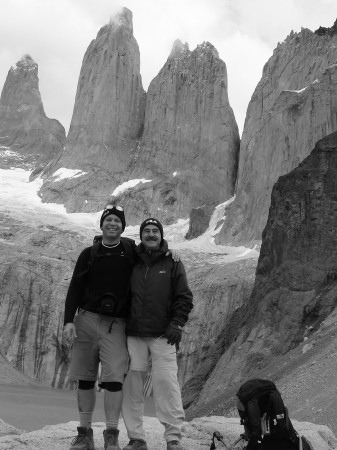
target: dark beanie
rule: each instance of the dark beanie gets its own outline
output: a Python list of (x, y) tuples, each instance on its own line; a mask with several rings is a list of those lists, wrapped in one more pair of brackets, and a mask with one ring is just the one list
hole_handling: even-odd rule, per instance
[(153, 225), (157, 227), (160, 231), (161, 235), (161, 240), (163, 240), (164, 233), (162, 224), (156, 219), (154, 218), (149, 218), (145, 220), (144, 220), (142, 224), (140, 226), (140, 239), (142, 239), (142, 233), (144, 228), (148, 225)]
[(112, 214), (116, 216), (121, 220), (122, 224), (122, 229), (124, 232), (126, 225), (126, 224), (124, 212), (122, 208), (118, 206), (116, 207), (117, 206), (108, 205), (104, 210), (101, 217), (100, 222), (100, 227), (101, 229), (104, 220), (108, 215)]

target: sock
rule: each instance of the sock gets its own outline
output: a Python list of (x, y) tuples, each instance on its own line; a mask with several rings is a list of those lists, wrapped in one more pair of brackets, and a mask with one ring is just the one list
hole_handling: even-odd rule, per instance
[(117, 429), (118, 427), (118, 420), (107, 420), (106, 423), (106, 429)]
[(87, 428), (91, 428), (93, 412), (79, 412), (80, 420), (80, 426), (83, 427)]

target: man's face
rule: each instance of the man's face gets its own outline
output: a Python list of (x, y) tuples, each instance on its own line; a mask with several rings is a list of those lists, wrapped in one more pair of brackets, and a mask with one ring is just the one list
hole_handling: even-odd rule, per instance
[(113, 214), (109, 214), (103, 221), (101, 229), (103, 234), (103, 238), (110, 240), (116, 240), (121, 236), (122, 232), (122, 223), (120, 219), (120, 218)]
[(146, 250), (150, 251), (154, 250), (158, 250), (160, 248), (161, 236), (160, 230), (154, 225), (149, 225), (145, 226), (142, 232), (142, 242)]

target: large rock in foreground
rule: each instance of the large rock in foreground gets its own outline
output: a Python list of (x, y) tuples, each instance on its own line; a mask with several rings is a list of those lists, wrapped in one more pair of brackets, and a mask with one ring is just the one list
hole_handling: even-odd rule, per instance
[[(311, 154), (295, 169), (287, 175), (281, 177), (274, 187), (268, 221), (264, 233), (254, 287), (250, 299), (235, 311), (225, 329), (223, 353), (212, 373), (202, 389), (197, 402), (193, 404), (194, 411), (200, 414), (200, 407), (237, 387), (243, 380), (257, 376), (270, 377), (275, 381), (282, 380), (287, 372), (292, 373), (296, 380), (303, 378), (310, 389), (310, 395), (301, 394), (301, 401), (308, 401), (315, 409), (310, 411), (316, 417), (321, 417), (321, 408), (335, 410), (334, 398), (337, 387), (335, 380), (335, 358), (337, 343), (334, 328), (337, 319), (331, 318), (331, 328), (325, 336), (320, 327), (324, 320), (329, 320), (336, 306), (337, 290), (337, 202), (337, 133), (333, 133), (317, 143)], [(310, 333), (317, 333), (312, 343), (314, 355), (309, 363), (310, 352), (302, 355), (301, 346)], [(297, 375), (300, 367), (311, 376)], [(289, 398), (294, 397), (302, 389), (300, 385)], [(294, 404), (293, 408), (304, 410)]]
[[(77, 434), (76, 428), (79, 424), (76, 422), (69, 422), (69, 423), (51, 426), (47, 426), (38, 431), (28, 433), (24, 433), (19, 436), (8, 436), (0, 437), (0, 450), (62, 450), (69, 447), (71, 441)], [(196, 419), (189, 423), (185, 423), (183, 430), (182, 446), (187, 450), (200, 450), (210, 446), (214, 431), (220, 431), (224, 438), (224, 441), (228, 447), (235, 442), (243, 431), (243, 427), (239, 423), (239, 418), (233, 419), (221, 417), (209, 417), (205, 418)], [(337, 448), (337, 440), (329, 428), (323, 425), (316, 425), (309, 423), (298, 423), (294, 421), (294, 425), (297, 431), (302, 435), (306, 436), (313, 446), (314, 450), (332, 450)], [(146, 438), (149, 448), (159, 450), (166, 450), (166, 443), (163, 437), (163, 427), (156, 418), (144, 417), (144, 425), (146, 434)], [(96, 447), (99, 450), (103, 449), (103, 438), (102, 434), (106, 424), (100, 423), (94, 423), (93, 428)], [(119, 442), (121, 447), (124, 447), (129, 441), (126, 434), (124, 423), (120, 421), (120, 433)], [(241, 441), (235, 448), (239, 450), (244, 448), (245, 444)]]
[[(48, 118), (45, 113), (39, 89), (38, 64), (28, 55), (24, 55), (9, 71), (0, 97), (0, 163), (2, 167), (12, 166), (17, 167), (23, 167), (28, 166), (34, 169), (44, 166), (61, 151), (65, 142), (65, 129), (57, 120)], [(1, 157), (3, 152), (7, 158)]]

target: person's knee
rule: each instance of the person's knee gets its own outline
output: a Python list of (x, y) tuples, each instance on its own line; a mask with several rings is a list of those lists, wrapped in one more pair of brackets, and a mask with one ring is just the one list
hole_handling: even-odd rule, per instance
[(120, 382), (103, 382), (99, 384), (99, 387), (106, 390), (110, 392), (117, 392), (122, 391), (123, 384)]
[(85, 390), (89, 390), (94, 388), (95, 386), (95, 381), (81, 380), (79, 380), (78, 383), (78, 389)]

